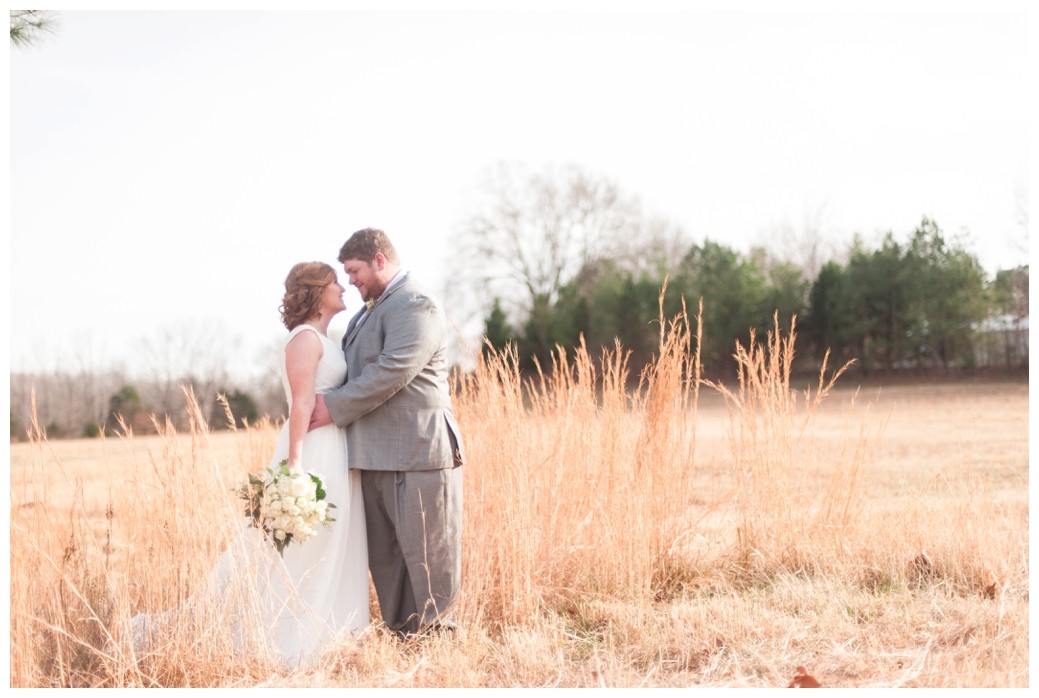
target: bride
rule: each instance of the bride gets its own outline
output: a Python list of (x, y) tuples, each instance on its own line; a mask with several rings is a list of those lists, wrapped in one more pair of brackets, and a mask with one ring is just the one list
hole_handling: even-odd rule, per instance
[(369, 594), (366, 533), (359, 470), (348, 470), (345, 432), (332, 424), (307, 432), (316, 395), (343, 384), (346, 372), (344, 354), (326, 334), (331, 318), (345, 308), (335, 270), (325, 263), (313, 262), (296, 264), (287, 276), (281, 315), (289, 333), (285, 340), (282, 376), (290, 410), (271, 461), (272, 468), (286, 460), (290, 472), (311, 472), (321, 477), (335, 522), (316, 527), (317, 535), (301, 543), (292, 542), (280, 557), (270, 541), (246, 519), (242, 529), (217, 562), (201, 590), (176, 609), (158, 614), (137, 614), (132, 620), (134, 648), (140, 652), (156, 640), (161, 630), (177, 621), (200, 623), (204, 615), (216, 612), (219, 624), (229, 617), (236, 650), (273, 656), (287, 667), (305, 666), (338, 641), (362, 634), (369, 624)]

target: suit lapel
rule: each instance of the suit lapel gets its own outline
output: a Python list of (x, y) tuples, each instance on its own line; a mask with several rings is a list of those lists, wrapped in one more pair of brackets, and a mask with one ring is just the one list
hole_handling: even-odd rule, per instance
[(363, 309), (354, 315), (350, 321), (341, 343), (341, 348), (345, 351), (346, 348), (349, 342), (352, 338), (366, 310), (362, 308)]

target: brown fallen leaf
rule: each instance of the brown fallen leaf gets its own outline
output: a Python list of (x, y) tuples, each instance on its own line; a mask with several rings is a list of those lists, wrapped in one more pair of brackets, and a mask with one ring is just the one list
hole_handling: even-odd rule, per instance
[(800, 665), (796, 667), (795, 676), (788, 686), (788, 688), (818, 688), (822, 686), (815, 678), (808, 674), (805, 667)]

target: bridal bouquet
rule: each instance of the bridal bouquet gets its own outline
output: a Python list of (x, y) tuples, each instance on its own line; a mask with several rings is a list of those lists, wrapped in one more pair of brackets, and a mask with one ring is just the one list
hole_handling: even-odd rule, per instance
[(240, 495), (246, 502), (245, 513), (251, 520), (254, 527), (261, 529), (266, 537), (271, 540), (279, 554), (284, 555), (284, 549), (290, 542), (307, 540), (316, 534), (315, 525), (333, 522), (328, 511), (336, 506), (326, 501), (326, 493), (319, 477), (311, 473), (292, 474), (287, 467), (287, 460), (282, 460), (277, 467), (267, 468), (259, 475), (250, 475), (248, 484), (241, 488)]

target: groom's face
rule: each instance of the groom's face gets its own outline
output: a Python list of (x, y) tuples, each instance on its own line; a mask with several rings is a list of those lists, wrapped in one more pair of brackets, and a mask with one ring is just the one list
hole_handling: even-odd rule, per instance
[(348, 276), (349, 283), (356, 288), (364, 301), (377, 300), (383, 292), (391, 279), (387, 278), (385, 259), (381, 253), (377, 253), (375, 259), (370, 262), (357, 259), (350, 259), (344, 260), (343, 265), (344, 270)]

